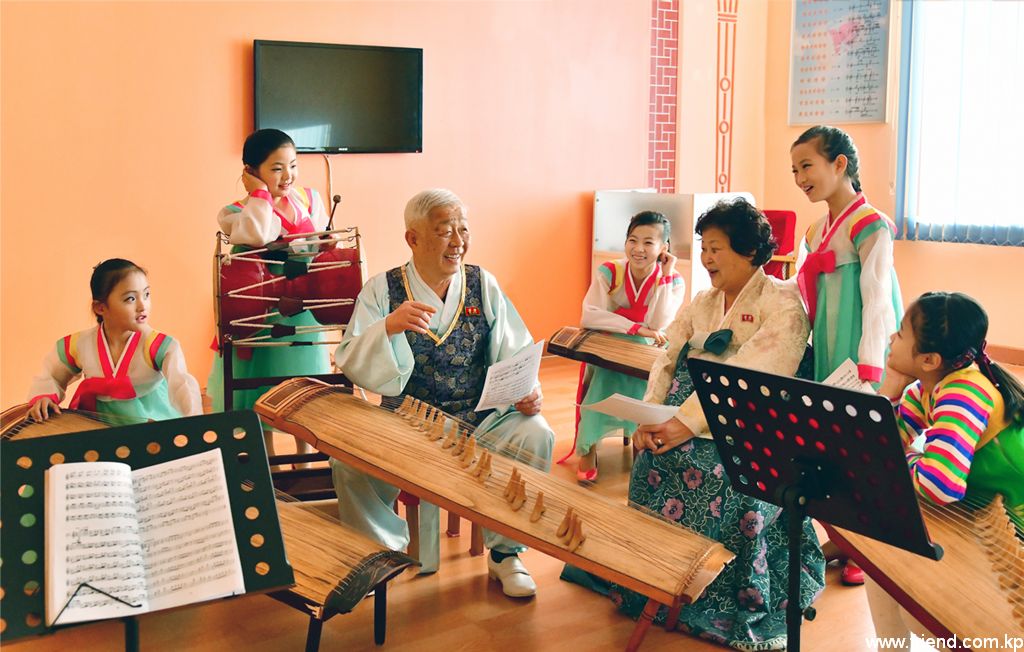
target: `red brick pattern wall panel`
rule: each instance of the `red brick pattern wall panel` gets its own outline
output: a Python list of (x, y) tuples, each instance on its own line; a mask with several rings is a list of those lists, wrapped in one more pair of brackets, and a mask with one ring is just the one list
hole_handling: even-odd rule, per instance
[(679, 0), (652, 0), (650, 90), (648, 167), (648, 184), (659, 192), (670, 193), (675, 192), (676, 162), (677, 101), (679, 18)]

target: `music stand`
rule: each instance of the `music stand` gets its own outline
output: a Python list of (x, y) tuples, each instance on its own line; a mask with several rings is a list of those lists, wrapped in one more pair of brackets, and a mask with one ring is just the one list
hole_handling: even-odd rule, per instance
[(787, 615), (787, 649), (798, 652), (802, 613), (799, 602), (800, 576), (800, 546), (803, 517), (808, 516), (938, 561), (942, 555), (941, 547), (929, 541), (891, 406), (885, 397), (752, 370), (691, 357), (688, 368), (720, 456), (734, 490), (785, 509), (789, 542), (789, 577)]
[[(44, 617), (45, 576), (44, 561), (44, 471), (55, 463), (87, 461), (123, 462), (137, 469), (217, 448), (222, 450), (225, 476), (246, 593), (269, 591), (294, 584), (294, 575), (285, 553), (259, 419), (253, 411), (245, 410), (36, 438), (4, 440), (0, 446), (0, 470), (3, 480), (0, 509), (7, 526), (0, 528), (0, 549), (3, 559), (1, 582), (4, 597), (1, 636), (4, 642), (32, 634), (42, 634), (88, 622), (46, 627)], [(138, 625), (134, 615), (125, 618), (126, 650), (138, 649)]]

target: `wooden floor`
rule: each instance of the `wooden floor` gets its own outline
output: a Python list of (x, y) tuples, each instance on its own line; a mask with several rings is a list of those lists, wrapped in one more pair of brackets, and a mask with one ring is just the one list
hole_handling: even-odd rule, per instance
[[(488, 580), (484, 558), (468, 556), (468, 524), (464, 523), (465, 537), (442, 540), (442, 561), (439, 573), (421, 577), (408, 573), (390, 583), (386, 650), (399, 652), (491, 650), (517, 652), (552, 650), (622, 650), (635, 623), (618, 613), (608, 599), (558, 579), (563, 563), (535, 551), (526, 552), (524, 560), (540, 587), (536, 599), (513, 600), (503, 596), (497, 583)], [(262, 595), (253, 595), (140, 617), (142, 650), (244, 650), (272, 651), (303, 650), (308, 620), (296, 610)], [(866, 638), (873, 635), (863, 588), (842, 587), (837, 569), (829, 567), (827, 589), (815, 605), (818, 619), (803, 625), (803, 645), (806, 650), (867, 650)], [(540, 373), (545, 394), (544, 413), (556, 434), (555, 460), (571, 448), (578, 364), (558, 358), (545, 358)], [(14, 652), (38, 652), (53, 650), (123, 650), (122, 627), (117, 621), (70, 628), (49, 636), (4, 644)], [(374, 650), (372, 600), (367, 600), (352, 613), (330, 619), (323, 628), (321, 650)], [(632, 455), (621, 439), (605, 439), (599, 451), (600, 480), (592, 490), (624, 501)], [(671, 650), (715, 651), (724, 649), (682, 634), (651, 628), (641, 649), (648, 651)], [(573, 482), (575, 462), (555, 466), (551, 472)], [(275, 446), (280, 454), (294, 445), (278, 434)]]

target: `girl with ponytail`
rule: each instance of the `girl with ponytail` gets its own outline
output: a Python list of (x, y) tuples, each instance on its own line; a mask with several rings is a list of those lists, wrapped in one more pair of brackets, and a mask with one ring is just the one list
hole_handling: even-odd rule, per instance
[[(1024, 524), (1024, 388), (1019, 381), (989, 358), (986, 351), (987, 313), (974, 299), (962, 293), (930, 292), (921, 296), (908, 310), (899, 331), (892, 337), (885, 379), (879, 391), (898, 404), (897, 421), (908, 449), (907, 458), (919, 493), (929, 501), (940, 504), (968, 499), (971, 503), (987, 503), (996, 492), (1002, 494), (1007, 507), (1015, 517), (1019, 532)], [(910, 447), (911, 442), (924, 435), (923, 452)]]
[[(975, 300), (961, 293), (928, 292), (909, 307), (898, 332), (892, 336), (885, 377), (879, 392), (889, 397), (896, 409), (896, 419), (907, 453), (908, 464), (918, 493), (928, 501), (941, 504), (959, 501), (970, 510), (987, 505), (996, 494), (1001, 494), (1010, 520), (1015, 525), (1018, 538), (1024, 539), (1024, 386), (990, 359), (986, 351), (987, 314)], [(867, 581), (866, 592), (876, 636), (893, 641), (904, 641), (901, 650), (910, 651), (910, 631), (903, 610), (876, 582)]]
[[(895, 228), (889, 218), (868, 203), (861, 189), (859, 153), (849, 135), (834, 126), (815, 126), (805, 131), (791, 146), (793, 180), (811, 202), (826, 202), (828, 213), (813, 223), (807, 232), (800, 252), (803, 258), (797, 274), (797, 283), (809, 316), (814, 363), (814, 381), (823, 381), (848, 359), (856, 363), (859, 377), (877, 388), (882, 380), (888, 338), (897, 330), (902, 314), (902, 303), (893, 263), (893, 243)], [(852, 562), (847, 562), (842, 570), (841, 581), (849, 586), (863, 584), (863, 572)]]

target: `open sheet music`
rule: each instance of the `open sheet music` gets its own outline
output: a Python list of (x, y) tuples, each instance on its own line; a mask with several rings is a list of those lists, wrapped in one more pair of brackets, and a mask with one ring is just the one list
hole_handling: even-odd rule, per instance
[(679, 409), (679, 406), (650, 403), (616, 393), (611, 396), (595, 403), (580, 406), (584, 409), (592, 410), (641, 425), (660, 424), (675, 416)]
[(538, 384), (538, 376), (544, 344), (543, 340), (527, 347), (512, 357), (493, 364), (488, 367), (481, 396), (474, 410), (478, 412), (490, 409), (502, 408), (513, 404), (529, 395)]
[(862, 392), (872, 394), (876, 393), (871, 384), (859, 378), (857, 364), (853, 362), (850, 358), (847, 358), (835, 371), (822, 381), (823, 384), (844, 389), (848, 389)]
[[(214, 449), (195, 455), (133, 471), (127, 464), (102, 462), (59, 464), (46, 471), (46, 620), (47, 626), (133, 615), (245, 592), (220, 449)], [(117, 597), (122, 603), (87, 587), (78, 589), (84, 583)]]

